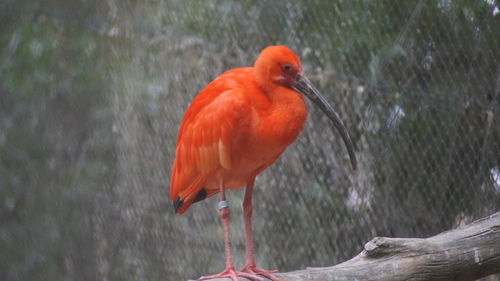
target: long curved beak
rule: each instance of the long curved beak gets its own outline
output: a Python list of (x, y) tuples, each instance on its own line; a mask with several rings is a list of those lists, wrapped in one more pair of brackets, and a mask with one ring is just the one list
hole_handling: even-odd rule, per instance
[(335, 111), (319, 92), (304, 75), (299, 74), (297, 77), (296, 82), (293, 88), (300, 93), (306, 96), (325, 113), (339, 132), (344, 142), (348, 152), (351, 162), (352, 168), (356, 170), (357, 162), (352, 142), (347, 130), (341, 119)]

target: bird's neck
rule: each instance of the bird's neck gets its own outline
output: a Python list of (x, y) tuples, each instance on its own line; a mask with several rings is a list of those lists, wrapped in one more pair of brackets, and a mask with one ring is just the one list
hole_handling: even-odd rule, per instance
[[(271, 82), (269, 79), (256, 73), (255, 79), (256, 85), (259, 89), (260, 95), (252, 95), (253, 105), (258, 113), (259, 118), (254, 119), (262, 122), (255, 122), (256, 129), (264, 135), (269, 137), (269, 141), (276, 142), (287, 145), (293, 141), (302, 130), (306, 117), (306, 107), (302, 95), (291, 89)], [(265, 118), (267, 122), (263, 122)]]
[(306, 107), (303, 99), (301, 95), (293, 90), (282, 87), (276, 87), (272, 93), (266, 93), (270, 101), (270, 104), (265, 115), (269, 122), (261, 123), (262, 129), (277, 142), (283, 144), (287, 145), (294, 141), (303, 128), (306, 117)]

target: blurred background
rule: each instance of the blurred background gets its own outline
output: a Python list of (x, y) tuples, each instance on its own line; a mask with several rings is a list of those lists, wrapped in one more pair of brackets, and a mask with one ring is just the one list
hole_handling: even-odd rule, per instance
[[(2, 0), (0, 6), (0, 280), (184, 280), (218, 272), (224, 268), (222, 235), (215, 197), (196, 204), (183, 216), (176, 216), (168, 199), (168, 186), (178, 127), (185, 109), (199, 90), (226, 69), (252, 65), (259, 51), (269, 44), (285, 44), (300, 54), (306, 74), (341, 114), (354, 140), (360, 167), (352, 172), (344, 144), (322, 113), (311, 107), (305, 131), (274, 165), (257, 178), (254, 194), (254, 228), (257, 265), (282, 271), (337, 264), (355, 255), (373, 236), (428, 237), (500, 210), (500, 4), (499, 0), (382, 1), (194, 1), (168, 0), (146, 1), (103, 0), (75, 1), (51, 0), (42, 1)], [(244, 263), (244, 241), (241, 208), (242, 191), (231, 191), (228, 196), (233, 209), (231, 226), (233, 250), (237, 267)]]

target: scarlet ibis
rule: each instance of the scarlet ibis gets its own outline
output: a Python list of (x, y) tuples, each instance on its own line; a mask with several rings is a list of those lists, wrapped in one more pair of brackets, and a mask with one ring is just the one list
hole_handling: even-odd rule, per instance
[[(302, 95), (306, 96), (326, 114), (340, 133), (347, 148), (353, 169), (356, 169), (356, 160), (351, 139), (342, 121), (333, 109), (304, 75), (299, 58), (295, 53), (285, 46), (270, 46), (261, 51), (253, 67), (236, 68), (223, 73), (200, 91), (186, 111), (179, 129), (170, 185), (170, 195), (176, 213), (183, 214), (194, 203), (219, 193), (220, 199), (218, 206), (223, 226), (226, 266), (221, 273), (199, 278), (203, 280), (224, 277), (237, 281), (239, 276), (255, 280), (263, 280), (259, 275), (275, 280), (279, 280), (271, 271), (258, 268), (254, 260), (251, 223), (252, 209), (252, 193), (255, 177), (278, 159), (287, 146), (295, 140), (303, 128), (306, 117), (306, 108)], [(236, 270), (232, 262), (228, 227), (230, 210), (225, 194), (226, 189), (238, 189), (246, 186), (243, 203), (246, 245), (246, 262), (241, 270)]]

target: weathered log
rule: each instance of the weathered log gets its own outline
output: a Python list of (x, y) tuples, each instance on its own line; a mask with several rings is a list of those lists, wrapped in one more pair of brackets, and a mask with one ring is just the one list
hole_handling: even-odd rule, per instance
[[(318, 268), (312, 268), (284, 273), (275, 273), (282, 281), (351, 280), (474, 280), (500, 272), (500, 211), (488, 217), (476, 221), (470, 224), (425, 239), (411, 238), (395, 238), (377, 237), (366, 243), (362, 252), (353, 258), (335, 266)], [(229, 279), (213, 279), (213, 281), (225, 281)], [(243, 281), (248, 279), (239, 278)]]

